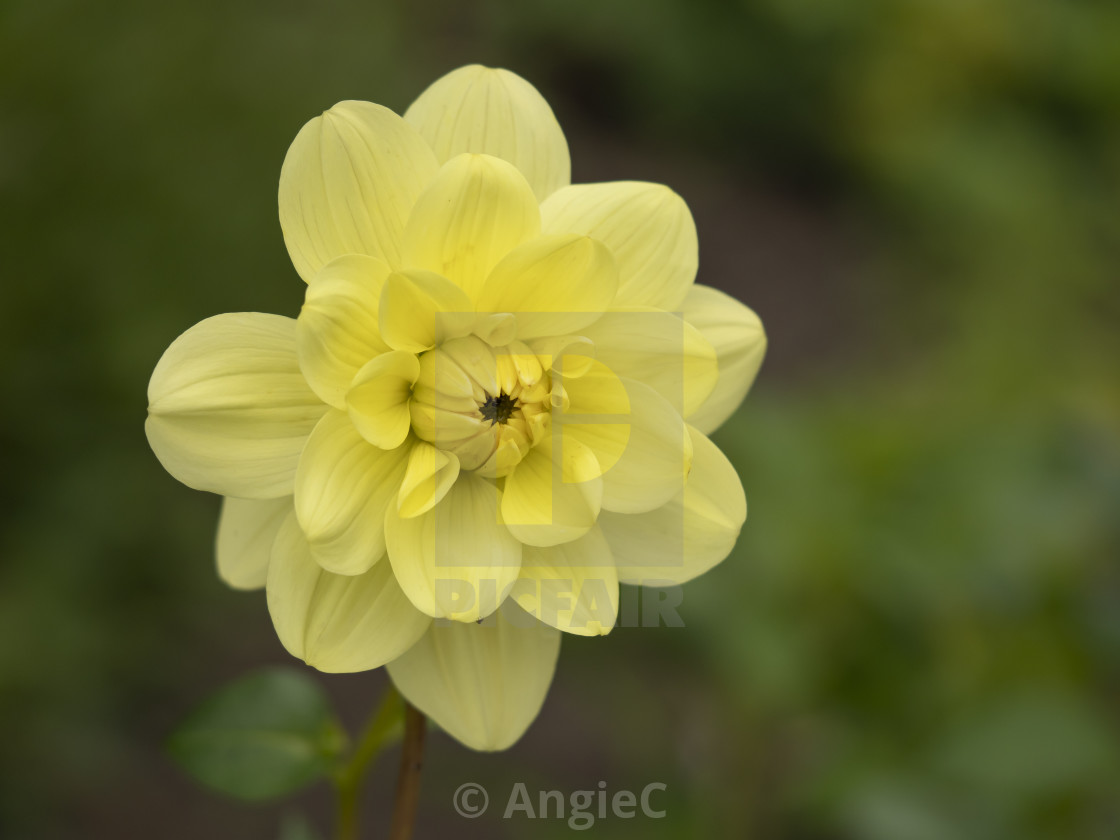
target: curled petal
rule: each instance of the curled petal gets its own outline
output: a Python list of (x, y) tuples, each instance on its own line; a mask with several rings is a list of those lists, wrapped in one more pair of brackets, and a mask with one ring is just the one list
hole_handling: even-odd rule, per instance
[(299, 455), (310, 432), (327, 408), (306, 384), (297, 362), (294, 319), (259, 313), (223, 314), (204, 320), (176, 338), (157, 364), (148, 387), (149, 409), (145, 428), (150, 446), (169, 473), (192, 488), (240, 498), (264, 499), (290, 495)]
[(409, 406), (412, 387), (419, 376), (420, 366), (415, 354), (402, 351), (392, 351), (374, 358), (359, 371), (346, 398), (347, 411), (354, 426), (367, 441), (382, 449), (394, 449), (404, 443), (411, 424)]
[(429, 511), (444, 498), (457, 479), (460, 471), (460, 462), (453, 453), (442, 451), (424, 441), (417, 441), (413, 447), (398, 498), (398, 512), (402, 518), (412, 518)]
[(481, 338), (489, 344), (495, 347), (511, 343), (516, 337), (517, 331), (517, 319), (512, 313), (480, 313), (477, 317), (473, 330), (474, 334)]
[(446, 340), (468, 334), (475, 325), (474, 306), (462, 289), (442, 276), (427, 270), (412, 269), (391, 274), (382, 291), (380, 310), (380, 329), (385, 341), (395, 349), (418, 353), (431, 349)]
[(378, 323), (380, 293), (390, 269), (381, 260), (361, 255), (347, 255), (333, 260), (321, 269), (310, 282), (297, 322), (297, 344), (300, 367), (310, 386), (320, 398), (335, 408), (344, 408), (346, 392), (359, 369), (375, 356), (390, 349), (379, 333)]
[(596, 354), (596, 346), (588, 337), (580, 336), (553, 335), (533, 340), (528, 343), (540, 359), (542, 364), (551, 371), (566, 378), (577, 378), (586, 374), (592, 367)]

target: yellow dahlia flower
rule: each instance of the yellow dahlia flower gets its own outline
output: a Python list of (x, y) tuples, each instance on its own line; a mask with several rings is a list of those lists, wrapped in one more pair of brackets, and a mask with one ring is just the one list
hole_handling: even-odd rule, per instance
[(148, 440), (167, 471), (191, 487), (224, 495), (216, 545), (219, 575), (232, 587), (264, 588), (278, 636), (289, 652), (324, 672), (360, 671), (384, 665), (404, 696), (462, 742), (477, 749), (503, 749), (515, 741), (538, 713), (554, 671), (561, 633), (607, 634), (617, 619), (619, 583), (681, 583), (711, 568), (730, 552), (747, 512), (736, 471), (707, 436), (737, 408), (757, 372), (766, 344), (760, 321), (751, 311), (718, 290), (696, 285), (696, 229), (683, 199), (662, 185), (632, 182), (571, 185), (568, 144), (548, 104), (529, 83), (509, 71), (470, 65), (437, 80), (401, 117), (378, 104), (344, 101), (307, 123), (294, 138), (281, 170), (278, 207), (287, 250), (308, 290), (298, 318), (256, 313), (217, 315), (176, 338), (157, 364), (149, 386)]

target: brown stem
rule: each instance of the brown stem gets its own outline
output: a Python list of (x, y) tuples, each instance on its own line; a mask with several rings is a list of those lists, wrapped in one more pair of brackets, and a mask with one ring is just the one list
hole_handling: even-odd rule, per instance
[(423, 753), (426, 717), (410, 704), (405, 703), (405, 728), (395, 800), (389, 835), (389, 840), (410, 840), (414, 827), (419, 799), (420, 775), (423, 763)]
[(335, 775), (337, 794), (337, 840), (355, 840), (359, 837), (358, 822), (359, 799), (363, 781), (370, 764), (389, 738), (401, 715), (403, 702), (396, 690), (390, 685), (377, 709), (370, 718), (364, 731), (349, 760)]

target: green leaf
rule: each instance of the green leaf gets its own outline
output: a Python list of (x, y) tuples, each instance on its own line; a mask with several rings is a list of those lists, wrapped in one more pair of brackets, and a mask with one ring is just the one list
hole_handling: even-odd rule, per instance
[(280, 826), (279, 840), (320, 840), (320, 836), (313, 826), (304, 816), (288, 814), (282, 820)]
[(198, 708), (171, 737), (168, 750), (179, 765), (199, 782), (215, 790), (242, 799), (256, 801), (287, 795), (331, 771), (346, 739), (319, 684), (305, 672), (287, 668), (272, 668), (256, 672), (225, 687)]

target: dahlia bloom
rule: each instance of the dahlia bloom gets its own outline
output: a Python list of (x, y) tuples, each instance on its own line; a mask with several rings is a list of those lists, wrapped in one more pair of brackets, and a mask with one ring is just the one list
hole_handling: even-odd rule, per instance
[(156, 366), (149, 387), (148, 442), (165, 468), (184, 484), (224, 496), (216, 545), (219, 575), (236, 589), (264, 588), (276, 632), (288, 652), (325, 672), (359, 671), (385, 665), (401, 694), (459, 740), (475, 749), (502, 749), (516, 741), (538, 713), (554, 671), (561, 634), (605, 635), (616, 622), (620, 583), (681, 583), (711, 568), (730, 553), (746, 515), (746, 499), (734, 468), (707, 436), (740, 404), (761, 363), (766, 339), (755, 313), (715, 289), (694, 284), (698, 258), (695, 226), (684, 200), (663, 185), (633, 182), (571, 185), (568, 145), (549, 105), (529, 83), (509, 72), (470, 65), (437, 80), (401, 117), (378, 104), (344, 101), (307, 123), (295, 137), (281, 169), (278, 210), (287, 250), (307, 290), (298, 318), (258, 313), (223, 314), (204, 320), (175, 339)]

